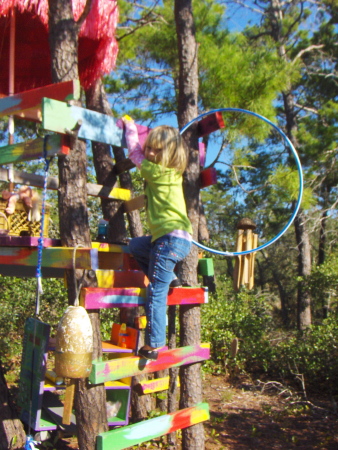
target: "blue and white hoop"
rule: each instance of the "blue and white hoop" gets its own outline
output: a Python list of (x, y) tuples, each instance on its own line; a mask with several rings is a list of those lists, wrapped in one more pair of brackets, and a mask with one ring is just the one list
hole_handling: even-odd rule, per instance
[(198, 116), (188, 123), (180, 130), (180, 134), (183, 134), (191, 125), (209, 115), (219, 112), (238, 112), (247, 114), (258, 118), (267, 123), (277, 131), (288, 145), (294, 157), (296, 163), (298, 174), (299, 184), (298, 197), (293, 211), (288, 221), (281, 231), (277, 235), (267, 242), (254, 249), (237, 252), (222, 251), (210, 248), (193, 240), (194, 244), (204, 250), (216, 254), (226, 256), (238, 256), (248, 254), (262, 250), (266, 248), (277, 241), (287, 230), (289, 228), (298, 212), (301, 203), (303, 192), (303, 176), (301, 164), (297, 153), (292, 143), (283, 131), (272, 122), (263, 116), (247, 110), (236, 108), (221, 108), (219, 109), (211, 110)]

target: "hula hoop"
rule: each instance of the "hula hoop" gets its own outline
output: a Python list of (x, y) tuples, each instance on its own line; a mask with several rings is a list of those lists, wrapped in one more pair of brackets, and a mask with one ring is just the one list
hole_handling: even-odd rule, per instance
[(303, 192), (303, 176), (301, 164), (297, 153), (292, 143), (282, 130), (265, 117), (253, 112), (247, 110), (236, 108), (221, 108), (219, 109), (211, 110), (198, 116), (187, 124), (180, 130), (180, 134), (182, 134), (194, 123), (200, 120), (204, 117), (217, 112), (241, 112), (259, 118), (273, 127), (282, 137), (289, 146), (296, 162), (298, 172), (299, 182), (298, 198), (294, 209), (289, 220), (282, 230), (273, 238), (264, 244), (261, 245), (254, 249), (237, 252), (231, 252), (215, 250), (199, 243), (199, 242), (193, 240), (192, 243), (204, 250), (215, 254), (227, 256), (238, 256), (248, 254), (262, 250), (266, 248), (275, 242), (285, 233), (292, 223), (299, 209), (301, 203)]

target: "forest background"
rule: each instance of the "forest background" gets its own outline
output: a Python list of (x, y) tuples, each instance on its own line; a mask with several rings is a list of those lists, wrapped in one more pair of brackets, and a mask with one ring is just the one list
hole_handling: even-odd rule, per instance
[[(214, 256), (216, 289), (202, 309), (202, 340), (211, 343), (212, 357), (205, 365), (205, 370), (216, 372), (235, 369), (256, 376), (272, 377), (283, 382), (295, 382), (295, 374), (301, 374), (307, 389), (331, 395), (334, 399), (338, 394), (338, 355), (337, 294), (338, 290), (337, 209), (337, 8), (337, 0), (303, 2), (299, 1), (218, 1), (200, 0), (193, 3), (199, 62), (199, 108), (201, 112), (224, 107), (243, 108), (261, 114), (280, 126), (285, 132), (298, 152), (303, 166), (305, 182), (304, 198), (295, 222), (285, 235), (272, 246), (256, 254), (255, 287), (250, 292), (244, 288), (236, 293), (232, 282), (234, 258)], [(120, 2), (120, 23), (118, 27), (119, 56), (116, 70), (103, 80), (113, 114), (117, 117), (127, 113), (137, 121), (151, 127), (159, 123), (178, 124), (174, 114), (177, 109), (178, 61), (172, 2)], [(257, 204), (263, 239), (271, 239), (280, 225), (287, 221), (296, 199), (295, 170), (290, 161), (287, 170), (276, 172), (273, 190), (263, 197), (258, 190), (244, 202), (234, 200), (243, 186), (257, 186), (258, 178), (240, 168), (253, 164), (252, 153), (239, 152), (226, 170), (215, 158), (225, 144), (221, 135), (209, 148), (206, 165), (214, 165), (219, 172), (217, 184), (204, 190), (202, 195), (210, 247), (234, 250), (237, 221), (244, 216), (257, 220)], [(17, 380), (22, 347), (23, 322), (34, 312), (36, 281), (31, 279), (0, 277), (0, 355), (9, 383)], [(61, 280), (43, 280), (44, 292), (41, 303), (41, 318), (55, 327), (67, 304), (67, 294)], [(59, 230), (55, 194), (48, 192), (48, 201), (51, 205), (50, 237), (58, 237)], [(90, 220), (93, 240), (96, 236), (98, 221), (102, 214), (99, 201), (90, 197)], [(43, 133), (35, 125), (30, 127), (18, 120), (16, 124), (16, 139), (21, 140)], [(240, 30), (230, 31), (229, 26), (235, 9), (240, 17), (246, 17), (245, 11), (252, 11)], [(107, 311), (101, 317), (103, 339), (108, 337), (111, 320)], [(15, 169), (42, 173), (42, 164), (15, 165)], [(258, 174), (267, 177), (265, 159), (254, 159)], [(136, 173), (132, 172), (135, 195), (142, 190), (142, 184)], [(238, 339), (240, 351), (231, 357), (231, 341)], [(7, 124), (4, 120), (1, 124), (1, 138), (6, 140)], [(246, 136), (251, 132), (250, 123), (244, 121), (242, 131)], [(88, 182), (95, 182), (94, 171), (88, 170)], [(57, 171), (56, 163), (52, 163), (50, 172)]]

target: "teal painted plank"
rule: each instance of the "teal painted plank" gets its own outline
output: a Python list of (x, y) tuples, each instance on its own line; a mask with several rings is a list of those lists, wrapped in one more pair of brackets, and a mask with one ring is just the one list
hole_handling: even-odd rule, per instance
[(25, 323), (23, 345), (23, 351), (20, 374), (18, 402), (21, 408), (21, 419), (35, 430), (39, 430), (42, 405), (42, 396), (45, 376), (48, 351), (48, 345), (50, 330), (50, 325), (42, 322), (34, 318), (28, 318)]
[(93, 361), (92, 371), (89, 377), (89, 381), (94, 384), (117, 380), (126, 377), (155, 372), (161, 370), (172, 367), (178, 367), (182, 365), (194, 363), (209, 359), (210, 355), (210, 344), (195, 344), (197, 345), (183, 347), (171, 350), (161, 351), (159, 353), (158, 359), (155, 361), (146, 360), (137, 356), (133, 357), (128, 357), (120, 359), (114, 359), (107, 361)]
[[(0, 164), (8, 164), (23, 161), (33, 160), (41, 158), (45, 156), (44, 149), (44, 138), (38, 138), (38, 139), (6, 146), (0, 148)], [(49, 157), (56, 155), (65, 155), (69, 153), (69, 147), (65, 146), (64, 143), (66, 136), (53, 135), (48, 137), (46, 144), (46, 156)]]
[(190, 426), (195, 425), (204, 421), (209, 420), (210, 417), (208, 404), (201, 402), (194, 406), (168, 414), (134, 424), (119, 428), (114, 430), (99, 434), (97, 438), (97, 450), (121, 450), (159, 437)]
[(76, 106), (71, 106), (66, 103), (46, 98), (42, 99), (42, 126), (44, 129), (60, 133), (66, 134), (67, 130), (72, 130), (76, 128), (79, 120), (82, 123), (78, 131), (78, 137), (121, 147), (122, 145), (123, 130), (116, 126), (116, 119), (110, 116)]

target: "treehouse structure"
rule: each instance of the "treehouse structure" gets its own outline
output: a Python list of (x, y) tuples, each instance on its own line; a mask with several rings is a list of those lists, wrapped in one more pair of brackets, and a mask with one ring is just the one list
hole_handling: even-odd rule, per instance
[[(137, 356), (138, 344), (142, 320), (138, 320), (133, 327), (112, 323), (110, 340), (101, 343), (104, 356), (101, 361), (93, 361), (89, 381), (94, 384), (104, 383), (107, 397), (107, 420), (111, 430), (97, 437), (97, 450), (123, 449), (209, 419), (208, 405), (203, 403), (169, 414), (135, 424), (128, 425), (131, 391), (131, 377), (198, 362), (208, 359), (210, 355), (209, 344), (202, 344), (161, 351), (157, 361), (148, 361)], [(9, 145), (0, 149), (0, 165), (5, 166), (9, 164), (57, 155), (60, 159), (70, 152), (69, 130), (76, 130), (78, 138), (125, 147), (123, 131), (112, 117), (72, 105), (72, 100), (79, 98), (80, 92), (78, 81), (70, 81), (24, 92), (0, 99), (0, 116), (10, 115), (41, 122), (43, 129), (53, 133), (47, 138)], [(82, 288), (79, 297), (80, 303), (85, 309), (120, 308), (140, 306), (145, 304), (147, 280), (128, 251), (128, 246), (94, 242), (91, 248), (77, 248), (74, 256), (74, 248), (60, 247), (60, 240), (48, 238), (48, 227), (44, 227), (41, 269), (41, 276), (47, 278), (63, 278), (65, 269), (85, 269), (95, 271), (98, 282), (98, 288)], [(21, 371), (19, 401), (21, 409), (21, 419), (36, 431), (61, 428), (76, 432), (75, 418), (70, 407), (68, 423), (64, 423), (65, 407), (56, 394), (66, 388), (64, 380), (47, 368), (48, 355), (55, 350), (55, 343), (50, 336), (50, 326), (34, 318), (29, 318), (25, 326)], [(35, 277), (38, 262), (39, 224), (28, 222), (19, 199), (13, 215), (7, 215), (4, 200), (0, 217), (0, 274), (10, 276)], [(87, 184), (88, 195), (121, 200), (126, 213), (143, 206), (143, 197), (131, 198), (130, 190)], [(208, 288), (198, 287), (170, 288), (167, 305), (202, 304), (208, 301)], [(34, 187), (44, 187), (43, 176), (13, 171), (10, 179), (16, 184)], [(139, 383), (138, 394), (143, 395), (168, 388), (168, 377)], [(203, 119), (198, 125), (200, 137), (222, 127), (222, 118), (216, 114)], [(202, 258), (199, 265), (202, 276), (213, 276), (213, 268), (209, 258)], [(203, 172), (201, 180), (204, 186), (214, 183), (214, 171)], [(46, 181), (48, 189), (58, 189), (58, 179), (49, 176)], [(140, 142), (144, 141), (149, 131), (148, 127), (138, 126)], [(0, 169), (0, 180), (9, 181), (8, 169), (4, 167)]]

